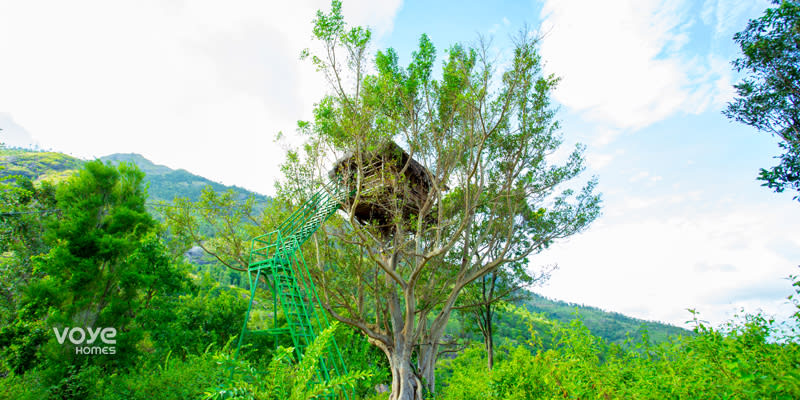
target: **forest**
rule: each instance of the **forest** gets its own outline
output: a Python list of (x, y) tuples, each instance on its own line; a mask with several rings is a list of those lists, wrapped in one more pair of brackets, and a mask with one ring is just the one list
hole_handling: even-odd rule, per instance
[[(685, 311), (691, 330), (550, 299), (535, 293), (554, 270), (530, 268), (530, 259), (557, 242), (590, 229), (603, 208), (596, 177), (585, 177), (585, 146), (578, 145), (559, 160), (552, 157), (564, 141), (552, 96), (560, 78), (544, 73), (536, 36), (523, 32), (515, 38), (512, 61), (499, 67), (493, 64), (489, 43), (451, 45), (439, 63), (433, 42), (423, 33), (406, 68), (392, 47), (370, 54), (371, 30), (345, 24), (340, 1), (333, 0), (330, 11), (318, 11), (311, 27), (316, 43), (300, 55), (324, 77), (331, 90), (315, 105), (313, 120), (297, 122), (303, 144), (288, 150), (271, 198), (156, 164), (137, 154), (118, 154), (88, 161), (57, 153), (0, 147), (0, 399), (662, 399), (800, 399), (800, 276), (791, 276), (793, 315), (786, 321), (749, 309), (720, 326), (710, 325), (695, 308)], [(776, 135), (784, 152), (777, 166), (762, 170), (759, 179), (771, 191), (797, 190), (800, 137), (796, 102), (800, 96), (800, 4), (778, 1), (733, 38), (745, 54), (733, 66), (753, 75), (735, 86), (738, 97), (724, 113), (728, 118)]]

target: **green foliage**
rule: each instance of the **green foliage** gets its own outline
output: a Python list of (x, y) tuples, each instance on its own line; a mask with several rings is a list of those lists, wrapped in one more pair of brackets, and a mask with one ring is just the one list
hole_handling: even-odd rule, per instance
[(498, 314), (497, 308), (507, 302), (512, 303), (523, 301), (531, 293), (523, 289), (524, 286), (530, 286), (535, 282), (539, 283), (548, 278), (547, 272), (543, 273), (536, 278), (530, 276), (527, 270), (527, 262), (521, 262), (511, 263), (492, 272), (478, 279), (466, 287), (458, 301), (463, 304), (460, 309), (462, 316), (470, 322), (465, 327), (477, 326), (477, 330), (481, 333), (488, 356), (488, 368), (491, 369), (493, 364), (494, 342), (495, 330)]
[(32, 371), (24, 375), (12, 375), (0, 380), (0, 398), (6, 399), (55, 400), (71, 399), (88, 400), (170, 400), (201, 399), (204, 395), (204, 388), (224, 379), (225, 372), (216, 367), (212, 352), (191, 355), (184, 359), (167, 356), (155, 362), (143, 363), (135, 368), (124, 372), (110, 372), (98, 366), (70, 367), (54, 385), (47, 385), (48, 380), (41, 371)]
[(34, 257), (43, 254), (49, 249), (43, 237), (43, 233), (56, 217), (55, 187), (47, 182), (36, 184), (27, 178), (16, 178), (16, 184), (6, 183), (12, 179), (0, 180), (0, 326), (5, 323), (14, 315), (19, 297), (22, 290), (32, 277)]
[[(123, 164), (116, 168), (94, 161), (86, 164), (85, 168), (58, 189), (56, 196), (61, 217), (45, 236), (52, 245), (49, 252), (35, 262), (35, 273), (43, 279), (31, 284), (34, 288), (44, 282), (55, 284), (61, 295), (56, 299), (49, 299), (48, 325), (52, 327), (114, 327), (120, 331), (117, 356), (110, 359), (129, 358), (135, 354), (134, 347), (141, 334), (129, 323), (141, 309), (149, 307), (154, 292), (175, 290), (175, 279), (164, 279), (175, 273), (165, 254), (165, 250), (155, 236), (156, 224), (145, 209), (146, 194), (142, 186), (144, 174), (133, 166)], [(61, 356), (68, 356), (71, 348), (62, 345)]]
[[(84, 169), (56, 189), (55, 200), (44, 201), (58, 207), (59, 217), (39, 221), (47, 223), (32, 230), (14, 232), (17, 244), (14, 249), (14, 258), (27, 267), (21, 275), (25, 277), (15, 299), (13, 313), (18, 319), (13, 326), (2, 327), (3, 340), (15, 346), (36, 343), (26, 348), (25, 357), (34, 360), (43, 355), (50, 361), (61, 360), (71, 365), (78, 360), (69, 355), (71, 347), (56, 345), (53, 335), (48, 334), (47, 344), (41, 346), (42, 331), (50, 331), (54, 327), (115, 327), (122, 331), (119, 345), (121, 349), (132, 348), (138, 336), (136, 329), (126, 329), (142, 304), (146, 307), (154, 292), (168, 290), (175, 280), (163, 279), (172, 273), (168, 260), (158, 254), (160, 244), (155, 236), (156, 224), (143, 208), (146, 195), (141, 184), (143, 173), (125, 164), (116, 169), (97, 162), (87, 163)], [(20, 187), (39, 202), (44, 198), (39, 194), (52, 192), (45, 183), (37, 190), (29, 181), (21, 180)], [(19, 372), (34, 365), (30, 362), (21, 362), (18, 356), (8, 355), (8, 367)], [(97, 359), (112, 363), (121, 360), (122, 356)], [(57, 362), (49, 366), (64, 371), (65, 363)], [(135, 351), (121, 352), (129, 357), (135, 356)]]
[(189, 292), (178, 296), (159, 298), (154, 306), (145, 310), (139, 318), (143, 327), (148, 331), (146, 349), (157, 352), (162, 355), (169, 351), (175, 356), (184, 357), (189, 354), (199, 354), (209, 343), (221, 347), (231, 338), (239, 334), (247, 307), (246, 292), (220, 285), (212, 280), (206, 275), (197, 286), (193, 285)]
[(287, 215), (283, 205), (273, 202), (261, 207), (256, 198), (251, 196), (245, 201), (239, 201), (237, 193), (231, 190), (222, 193), (214, 191), (211, 187), (205, 187), (197, 201), (187, 198), (176, 198), (172, 204), (167, 205), (161, 210), (167, 225), (172, 234), (173, 241), (171, 246), (176, 254), (182, 254), (193, 245), (200, 246), (204, 252), (226, 267), (239, 271), (247, 271), (250, 239), (277, 225), (283, 216)]
[[(188, 279), (188, 264), (175, 258), (163, 241), (159, 227), (145, 207), (144, 174), (131, 164), (122, 163), (115, 167), (94, 160), (55, 189), (45, 181), (37, 185), (26, 179), (19, 179), (16, 185), (3, 184), (4, 211), (14, 216), (3, 220), (12, 240), (3, 242), (3, 272), (14, 285), (3, 286), (10, 318), (4, 313), (0, 323), (0, 394), (12, 393), (14, 398), (48, 398), (57, 399), (200, 398), (203, 388), (218, 381), (212, 359), (202, 351), (211, 343), (221, 345), (238, 333), (246, 307), (246, 298), (235, 289), (220, 286), (206, 276), (196, 284)], [(58, 343), (52, 329), (64, 327), (112, 327), (117, 329), (116, 353), (90, 356), (76, 355), (70, 342)], [(58, 218), (41, 212), (44, 208), (56, 208)]]
[[(146, 173), (144, 181), (148, 189), (150, 203), (156, 203), (160, 201), (172, 201), (175, 197), (187, 198), (193, 201), (199, 200), (203, 189), (208, 187), (217, 192), (233, 191), (238, 201), (244, 201), (253, 196), (260, 205), (270, 202), (268, 197), (234, 186), (229, 186), (221, 184), (191, 173), (185, 170), (176, 170), (154, 163), (140, 155), (132, 154), (114, 154), (99, 158), (104, 162), (111, 162), (114, 166), (123, 162), (133, 164)], [(0, 178), (7, 177), (23, 177), (36, 182), (49, 182), (53, 184), (65, 181), (80, 170), (86, 162), (62, 153), (0, 148)]]
[[(439, 387), (437, 391), (444, 394), (443, 398), (450, 399), (462, 399), (466, 400), (479, 399), (485, 399), (490, 391), (486, 365), (487, 353), (480, 345), (474, 344), (467, 348), (455, 358), (442, 360), (439, 364), (437, 371)], [(446, 386), (446, 390), (442, 390), (442, 386)]]
[[(780, 140), (779, 146), (785, 152), (777, 157), (779, 164), (768, 170), (762, 169), (758, 179), (764, 181), (764, 185), (780, 193), (787, 188), (800, 192), (800, 113), (798, 109), (800, 102), (800, 3), (793, 0), (773, 0), (774, 8), (768, 8), (760, 18), (750, 20), (745, 30), (736, 34), (733, 39), (740, 45), (743, 57), (733, 61), (735, 71), (746, 73), (745, 78), (735, 86), (738, 97), (730, 103), (724, 114), (730, 118), (778, 136)], [(794, 198), (800, 202), (800, 194)]]
[[(52, 179), (57, 182), (81, 168), (83, 164), (82, 160), (61, 153), (53, 152), (39, 152), (27, 150), (0, 148), (0, 177), (6, 177), (10, 176), (27, 178), (32, 181), (39, 180), (50, 180), (56, 176), (59, 179)], [(66, 176), (61, 174), (66, 172)]]
[(216, 353), (215, 358), (218, 364), (231, 373), (232, 377), (224, 382), (221, 387), (215, 387), (207, 392), (207, 399), (246, 399), (250, 400), (283, 399), (295, 400), (308, 399), (339, 393), (343, 390), (351, 390), (359, 381), (371, 377), (371, 373), (358, 370), (354, 370), (326, 381), (321, 379), (317, 366), (327, 350), (338, 324), (334, 323), (331, 327), (324, 330), (307, 349), (302, 360), (296, 364), (292, 363), (293, 348), (279, 348), (263, 373), (259, 372), (248, 360), (235, 360), (227, 349)]
[[(626, 347), (612, 344), (591, 334), (581, 321), (576, 319), (568, 324), (552, 321), (542, 324), (543, 317), (517, 308), (517, 313), (528, 321), (533, 329), (528, 346), (508, 346), (503, 349), (492, 371), (487, 372), (484, 365), (485, 354), (476, 347), (470, 348), (458, 357), (440, 365), (440, 373), (448, 377), (443, 384), (444, 399), (521, 399), (596, 398), (644, 399), (657, 398), (710, 399), (793, 399), (800, 397), (800, 336), (796, 330), (788, 331), (761, 314), (747, 315), (716, 330), (700, 322), (694, 312), (695, 334), (676, 337), (658, 344), (651, 342), (645, 332), (639, 341), (630, 340)], [(548, 335), (554, 339), (553, 346), (543, 346), (539, 332), (542, 327), (547, 327)], [(800, 322), (796, 317), (793, 322), (796, 328)], [(800, 293), (800, 280), (795, 283)]]
[(391, 376), (387, 358), (379, 349), (369, 343), (364, 336), (353, 328), (341, 325), (337, 327), (335, 340), (341, 350), (344, 363), (349, 370), (354, 371), (362, 371), (367, 372), (370, 376), (357, 382), (355, 388), (356, 398), (362, 398), (374, 393), (376, 385), (383, 384), (391, 381)]
[(50, 332), (41, 320), (29, 320), (19, 318), (10, 323), (0, 327), (0, 371), (6, 371), (17, 374), (21, 374), (30, 369), (36, 366), (40, 359), (38, 352), (39, 347), (46, 343), (50, 336)]
[(239, 271), (229, 268), (215, 260), (205, 252), (195, 250), (192, 252), (199, 255), (198, 259), (192, 259), (192, 273), (198, 277), (202, 277), (208, 274), (211, 279), (224, 286), (230, 286), (245, 289), (249, 289), (249, 284), (246, 275)]

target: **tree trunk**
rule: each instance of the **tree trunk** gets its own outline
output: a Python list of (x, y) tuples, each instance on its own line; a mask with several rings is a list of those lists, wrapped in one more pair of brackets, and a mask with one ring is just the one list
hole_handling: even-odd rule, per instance
[(435, 344), (427, 344), (421, 345), (418, 355), (418, 363), (420, 371), (420, 375), (427, 390), (431, 394), (435, 394), (435, 366), (438, 353), (438, 338)]
[(423, 400), (423, 391), (421, 382), (415, 373), (410, 358), (410, 353), (406, 355), (396, 353), (392, 353), (388, 356), (392, 377), (391, 392), (389, 400)]
[(487, 365), (489, 371), (493, 368), (493, 350), (494, 346), (493, 339), (492, 308), (492, 304), (488, 303), (486, 306), (486, 326), (484, 338), (487, 355)]
[(485, 338), (485, 345), (487, 353), (487, 362), (488, 370), (491, 370), (493, 367), (493, 346), (494, 348), (493, 340), (493, 336), (490, 332)]

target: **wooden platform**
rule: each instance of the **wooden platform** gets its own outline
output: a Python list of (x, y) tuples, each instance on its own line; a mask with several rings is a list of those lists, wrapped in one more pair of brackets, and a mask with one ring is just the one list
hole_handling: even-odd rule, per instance
[(364, 154), (360, 160), (352, 152), (336, 162), (328, 175), (332, 178), (337, 177), (351, 190), (356, 189), (359, 174), (361, 170), (361, 197), (355, 209), (355, 217), (360, 222), (374, 226), (386, 234), (391, 234), (393, 216), (402, 214), (403, 219), (407, 221), (418, 214), (432, 187), (431, 172), (413, 158), (395, 142), (390, 141), (371, 152)]

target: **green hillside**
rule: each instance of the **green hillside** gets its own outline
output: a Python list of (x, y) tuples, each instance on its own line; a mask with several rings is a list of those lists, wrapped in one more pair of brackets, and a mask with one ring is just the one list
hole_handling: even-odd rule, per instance
[(176, 197), (184, 197), (194, 201), (198, 200), (203, 189), (207, 186), (218, 192), (233, 190), (241, 200), (254, 196), (258, 202), (265, 202), (269, 199), (265, 195), (258, 194), (236, 186), (227, 186), (194, 174), (182, 169), (174, 170), (168, 167), (155, 164), (137, 153), (117, 153), (99, 158), (114, 164), (124, 161), (135, 163), (140, 169), (146, 173), (146, 180), (149, 184), (148, 192), (151, 201), (171, 201)]
[[(204, 187), (209, 186), (218, 192), (233, 190), (242, 200), (252, 195), (260, 202), (265, 202), (269, 199), (263, 195), (251, 192), (239, 187), (224, 185), (194, 174), (182, 169), (175, 170), (165, 166), (155, 164), (141, 155), (133, 153), (120, 153), (101, 157), (102, 161), (116, 164), (123, 161), (135, 163), (146, 175), (145, 181), (148, 185), (149, 203), (155, 203), (161, 201), (171, 201), (176, 197), (184, 197), (197, 202)], [(48, 180), (52, 182), (57, 182), (64, 179), (82, 167), (85, 161), (62, 153), (54, 152), (42, 152), (20, 149), (0, 149), (0, 178), (15, 176), (22, 176), (35, 181)]]
[(532, 293), (529, 300), (525, 302), (525, 306), (531, 311), (541, 313), (551, 319), (566, 322), (579, 318), (593, 335), (601, 337), (610, 342), (620, 344), (625, 341), (627, 333), (634, 334), (646, 330), (653, 342), (661, 342), (672, 336), (691, 333), (688, 330), (659, 322), (641, 320), (618, 313), (605, 311), (598, 308), (551, 299)]
[[(566, 302), (545, 297), (529, 291), (525, 299), (517, 305), (531, 313), (542, 315), (545, 319), (567, 324), (577, 319), (595, 336), (614, 344), (623, 345), (629, 337), (635, 342), (640, 342), (642, 335), (646, 332), (650, 341), (654, 343), (661, 343), (681, 335), (692, 335), (692, 331), (660, 322), (643, 320), (614, 312), (610, 312), (594, 307)], [(518, 345), (527, 342), (530, 338), (530, 322), (520, 317), (519, 313), (500, 306), (496, 308), (494, 320), (494, 340), (497, 345)], [(449, 322), (447, 329), (449, 335), (459, 337), (472, 342), (482, 342), (482, 336), (469, 315), (461, 315)], [(553, 339), (548, 332), (550, 327), (535, 325), (534, 328), (544, 341), (545, 347), (549, 348), (553, 343)]]
[[(96, 182), (98, 176), (114, 176), (107, 164), (86, 162), (61, 154), (2, 150), (3, 175), (15, 174), (38, 180), (68, 176), (83, 164), (88, 172), (61, 185), (63, 196), (53, 200), (52, 186), (28, 186), (28, 194), (16, 197), (15, 190), (4, 191), (14, 211), (1, 218), (2, 230), (15, 240), (0, 240), (0, 366), (0, 393), (0, 398), (39, 399), (128, 399), (131, 393), (143, 394), (140, 399), (160, 398), (171, 399), (198, 398), (229, 375), (219, 364), (232, 359), (232, 350), (224, 345), (238, 333), (248, 306), (244, 275), (212, 261), (201, 264), (192, 261), (206, 258), (198, 248), (173, 253), (158, 236), (160, 228), (143, 209), (147, 200), (136, 190), (122, 190), (132, 197), (119, 200)], [(467, 315), (459, 313), (447, 323), (448, 343), (436, 365), (437, 389), (444, 399), (482, 398), (485, 393), (498, 390), (497, 398), (508, 398), (524, 389), (526, 398), (602, 398), (591, 394), (599, 385), (621, 395), (608, 398), (661, 398), (660, 394), (682, 389), (677, 398), (699, 398), (687, 394), (722, 391), (727, 394), (708, 398), (797, 398), (758, 393), (761, 387), (790, 387), (797, 379), (797, 336), (779, 336), (773, 322), (755, 314), (742, 325), (731, 324), (718, 330), (701, 325), (693, 332), (656, 322), (650, 322), (528, 293), (521, 307), (497, 307), (494, 322), (494, 367), (489, 373), (482, 338)], [(69, 352), (45, 352), (57, 342), (48, 325), (59, 321), (52, 304), (76, 315), (86, 311), (74, 307), (75, 301), (102, 294), (114, 284), (70, 286), (76, 277), (84, 277), (84, 263), (75, 263), (93, 257), (125, 269), (122, 278), (100, 273), (96, 279), (125, 280), (125, 285), (139, 285), (145, 295), (127, 299), (125, 290), (115, 289), (114, 306), (123, 309), (102, 323), (114, 326), (127, 326), (120, 336), (120, 361), (125, 367), (90, 365), (76, 372), (57, 370), (75, 357)], [(385, 355), (348, 327), (335, 334), (349, 369), (369, 372), (357, 386), (358, 398), (377, 399), (373, 389), (390, 381)], [(207, 179), (153, 164), (139, 155), (114, 155), (108, 162), (133, 161), (149, 172), (148, 181), (164, 199), (187, 193)], [(123, 234), (135, 245), (121, 258), (99, 246), (82, 246), (86, 237), (116, 246)], [(261, 309), (254, 318), (264, 321), (277, 318), (277, 326), (286, 326), (286, 315)], [(104, 204), (101, 200), (112, 201), (111, 224), (95, 224)], [(243, 368), (255, 369), (263, 359), (245, 349)], [(277, 339), (260, 338), (259, 350), (288, 342), (288, 335)], [(750, 384), (744, 389), (757, 394), (749, 397), (728, 396), (726, 390)], [(300, 374), (291, 363), (285, 363), (280, 376), (294, 377)], [(91, 196), (98, 200), (87, 210), (78, 199)], [(108, 370), (117, 371), (107, 382), (99, 385)], [(758, 371), (760, 381), (752, 383), (750, 371)], [(726, 387), (714, 384), (722, 379), (733, 380)], [(46, 271), (47, 276), (29, 274), (32, 269)], [(137, 226), (151, 230), (149, 234), (137, 233)], [(572, 396), (568, 393), (590, 393), (587, 397)], [(138, 311), (129, 315), (122, 306)], [(85, 226), (95, 227), (86, 235)], [(238, 189), (243, 196), (251, 193)]]
[(83, 165), (84, 161), (74, 157), (65, 154), (54, 152), (40, 152), (18, 149), (10, 149), (0, 148), (0, 178), (12, 176), (20, 176), (25, 177), (34, 181), (47, 180), (55, 182), (63, 179), (71, 174)]
[(144, 172), (148, 175), (161, 175), (169, 173), (173, 171), (171, 168), (161, 165), (155, 164), (141, 155), (134, 153), (117, 153), (100, 157), (100, 159), (105, 162), (109, 161), (115, 164), (122, 162), (133, 162)]
[[(553, 319), (567, 323), (578, 316), (592, 333), (611, 342), (620, 343), (630, 334), (635, 335), (645, 327), (654, 341), (663, 341), (669, 336), (689, 332), (684, 329), (660, 323), (640, 320), (617, 313), (608, 312), (595, 308), (549, 299), (532, 293), (525, 305), (530, 311), (542, 313)], [(268, 197), (238, 187), (223, 185), (181, 169), (175, 170), (165, 166), (156, 164), (141, 155), (133, 153), (118, 153), (99, 158), (114, 165), (120, 162), (134, 162), (145, 174), (148, 185), (149, 203), (161, 201), (171, 201), (176, 197), (186, 197), (194, 201), (198, 200), (203, 188), (209, 185), (216, 191), (232, 190), (243, 199), (253, 195), (259, 201), (268, 202)], [(78, 170), (85, 161), (65, 154), (54, 152), (39, 152), (15, 149), (0, 149), (0, 166), (5, 167), (0, 173), (0, 177), (12, 175), (24, 176), (33, 180), (45, 180), (58, 181)], [(206, 264), (197, 267), (199, 272), (207, 272), (223, 284), (231, 284), (244, 287), (247, 283), (238, 273), (216, 263)], [(528, 330), (524, 323), (515, 320), (512, 314), (498, 313), (497, 336), (510, 338), (527, 335)], [(205, 259), (200, 253), (192, 257), (193, 263)], [(468, 335), (469, 339), (480, 340), (480, 335)]]

